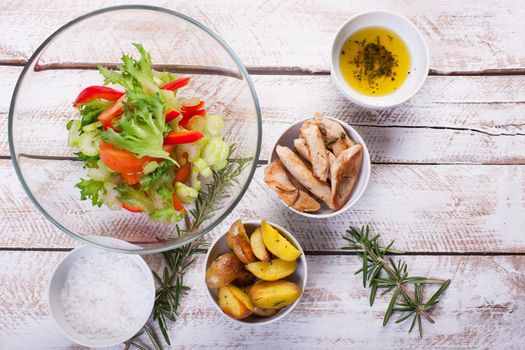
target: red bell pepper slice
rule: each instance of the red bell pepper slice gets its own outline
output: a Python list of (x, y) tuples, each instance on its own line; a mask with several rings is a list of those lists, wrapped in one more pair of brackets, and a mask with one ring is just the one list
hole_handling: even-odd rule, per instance
[(73, 105), (75, 108), (79, 104), (88, 102), (97, 99), (101, 99), (109, 101), (114, 101), (118, 99), (124, 95), (124, 92), (119, 91), (108, 87), (102, 86), (89, 86), (80, 92), (80, 93), (75, 100)]
[(204, 101), (200, 101), (200, 102), (194, 105), (183, 105), (181, 109), (182, 114), (186, 113), (184, 112), (189, 112), (196, 111), (203, 108), (205, 103)]
[(134, 213), (138, 213), (143, 211), (141, 207), (138, 205), (134, 205), (132, 206), (124, 202), (120, 202), (123, 208), (129, 211)]
[(191, 173), (191, 164), (188, 160), (188, 153), (184, 152), (182, 156), (185, 161), (183, 165), (178, 168), (175, 172), (173, 183), (175, 185), (176, 181), (177, 182), (185, 183), (190, 177)]
[(200, 116), (205, 117), (206, 115), (206, 111), (204, 110), (199, 110), (195, 111), (190, 113), (190, 112), (183, 114), (183, 118), (179, 123), (182, 127), (186, 127), (186, 126), (191, 119), (196, 116)]
[(184, 78), (180, 78), (168, 83), (161, 87), (161, 89), (166, 90), (174, 91), (185, 86), (189, 83), (190, 79), (190, 77), (182, 77)]
[(166, 113), (165, 122), (168, 123), (177, 118), (180, 114), (181, 113), (175, 110), (168, 110)]
[(183, 144), (192, 143), (197, 141), (201, 139), (201, 138), (205, 136), (201, 133), (197, 131), (190, 130), (190, 131), (173, 132), (168, 134), (164, 139), (164, 144), (166, 145), (179, 144)]
[(177, 211), (186, 214), (187, 212), (185, 208), (176, 195), (173, 192), (172, 196), (174, 208)]

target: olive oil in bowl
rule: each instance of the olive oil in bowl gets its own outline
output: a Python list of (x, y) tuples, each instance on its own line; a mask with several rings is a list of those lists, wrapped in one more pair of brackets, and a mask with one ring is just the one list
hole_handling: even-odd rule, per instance
[(355, 90), (365, 95), (372, 96), (382, 96), (390, 94), (398, 90), (405, 81), (410, 73), (410, 54), (404, 41), (397, 34), (390, 30), (382, 27), (368, 27), (355, 32), (345, 41), (339, 54), (339, 67), (344, 80)]

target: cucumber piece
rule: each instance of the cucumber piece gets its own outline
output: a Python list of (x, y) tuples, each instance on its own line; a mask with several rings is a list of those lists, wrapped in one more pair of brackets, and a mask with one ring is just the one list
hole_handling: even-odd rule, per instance
[(187, 126), (186, 124), (187, 129), (201, 132), (201, 133), (205, 134), (205, 130), (207, 122), (205, 118), (201, 116), (194, 116), (188, 121)]
[(175, 193), (177, 197), (182, 203), (186, 204), (190, 204), (194, 202), (198, 195), (198, 191), (195, 190), (195, 189), (184, 184), (179, 182), (178, 181), (175, 185)]
[(218, 137), (212, 137), (207, 144), (202, 153), (202, 158), (210, 165), (217, 163), (227, 158), (229, 152), (229, 148), (225, 141)]
[(79, 133), (81, 122), (80, 120), (70, 120), (68, 123), (69, 128), (68, 135), (68, 146), (73, 147), (78, 145), (79, 139), (80, 138)]
[(195, 169), (200, 172), (202, 170), (209, 166), (208, 165), (204, 159), (200, 158), (196, 158), (191, 162)]
[(188, 155), (188, 159), (192, 162), (196, 159), (200, 157), (202, 151), (206, 145), (208, 141), (209, 140), (205, 137), (202, 138), (196, 142), (191, 143), (187, 144), (182, 144), (177, 146), (176, 151), (181, 157), (185, 151)]
[(96, 121), (96, 122), (86, 125), (81, 129), (85, 132), (93, 131), (97, 129), (102, 126), (102, 123), (100, 121)]
[(78, 142), (78, 147), (81, 152), (88, 156), (94, 156), (98, 155), (99, 151), (98, 150), (98, 143), (96, 139), (96, 133), (92, 131), (90, 132), (86, 132), (81, 135), (80, 136)]
[(191, 187), (197, 191), (197, 192), (200, 191), (201, 187), (201, 183), (198, 179), (199, 172), (195, 169), (192, 169), (191, 173), (190, 178)]
[(149, 162), (144, 166), (143, 171), (144, 175), (146, 175), (152, 172), (158, 168), (159, 167), (159, 163), (156, 161), (152, 161), (150, 162)]
[(211, 166), (211, 168), (217, 171), (219, 171), (226, 167), (228, 163), (228, 161), (227, 159), (223, 159), (216, 163)]
[(206, 122), (205, 131), (204, 133), (209, 136), (220, 136), (222, 135), (222, 131), (224, 127), (224, 122), (221, 116), (219, 115), (208, 115), (205, 120)]
[(106, 169), (108, 168), (104, 168), (100, 167), (98, 168), (89, 168), (87, 172), (87, 176), (94, 180), (101, 181), (105, 181), (110, 177), (111, 173), (111, 172)]
[(205, 178), (207, 178), (211, 176), (212, 174), (212, 169), (211, 171), (210, 167), (207, 167), (203, 169), (198, 173)]

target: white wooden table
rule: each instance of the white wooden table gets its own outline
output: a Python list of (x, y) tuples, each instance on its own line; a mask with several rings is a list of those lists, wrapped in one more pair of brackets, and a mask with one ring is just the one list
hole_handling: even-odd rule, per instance
[[(179, 319), (171, 326), (173, 348), (222, 348), (236, 346), (254, 348), (389, 348), (521, 348), (525, 337), (525, 44), (525, 7), (521, 1), (455, 0), (432, 1), (410, 0), (349, 1), (319, 0), (241, 1), (183, 0), (153, 2), (192, 16), (212, 28), (230, 44), (251, 71), (261, 103), (264, 121), (263, 160), (267, 160), (269, 148), (280, 129), (318, 110), (353, 124), (367, 141), (374, 164), (369, 189), (353, 211), (321, 223), (286, 212), (273, 194), (264, 189), (260, 168), (247, 194), (227, 221), (208, 238), (212, 238), (234, 220), (265, 217), (294, 231), (306, 250), (310, 271), (308, 290), (299, 308), (281, 323), (259, 328), (243, 327), (228, 321), (207, 301), (202, 282), (202, 256), (186, 276), (192, 294), (184, 299)], [(14, 84), (29, 56), (50, 33), (74, 17), (98, 8), (123, 3), (104, 0), (39, 1), (21, 0), (0, 2), (0, 304), (0, 349), (78, 348), (59, 333), (49, 315), (46, 294), (50, 271), (68, 251), (79, 244), (48, 223), (29, 201), (15, 175), (9, 155), (7, 136), (7, 113)], [(432, 57), (430, 77), (418, 95), (400, 107), (382, 111), (369, 111), (350, 104), (335, 90), (328, 73), (329, 49), (333, 33), (349, 16), (372, 7), (394, 10), (409, 17), (421, 30), (429, 43)], [(367, 223), (386, 240), (395, 239), (397, 248), (407, 251), (407, 259), (414, 273), (452, 279), (452, 283), (435, 312), (436, 325), (425, 327), (424, 340), (407, 331), (409, 324), (380, 327), (386, 300), (382, 299), (371, 309), (359, 277), (352, 276), (359, 263), (358, 257), (341, 252), (342, 235), (348, 225), (358, 226)]]

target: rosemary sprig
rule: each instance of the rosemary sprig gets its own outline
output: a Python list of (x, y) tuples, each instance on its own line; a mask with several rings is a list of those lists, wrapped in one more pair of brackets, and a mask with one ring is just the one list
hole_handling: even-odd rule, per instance
[[(411, 332), (417, 322), (420, 338), (423, 334), (422, 325), (422, 317), (433, 325), (434, 321), (430, 315), (431, 310), (438, 302), (440, 297), (450, 284), (451, 280), (436, 279), (420, 276), (409, 276), (406, 262), (400, 259), (396, 262), (390, 258), (386, 259), (385, 255), (392, 254), (401, 254), (402, 252), (392, 249), (393, 241), (384, 248), (378, 243), (380, 235), (371, 236), (368, 225), (358, 230), (350, 226), (343, 238), (349, 243), (343, 249), (357, 252), (362, 258), (362, 267), (355, 274), (362, 273), (364, 288), (369, 287), (370, 291), (369, 303), (371, 307), (375, 300), (378, 290), (381, 289), (381, 296), (393, 292), (383, 319), (383, 326), (386, 326), (395, 312), (401, 312), (401, 317), (394, 322), (399, 323), (412, 317), (412, 322), (408, 332)], [(440, 286), (437, 290), (428, 300), (424, 302), (424, 288), (425, 284), (439, 284)], [(414, 285), (414, 291), (411, 290), (410, 285)]]
[[(197, 240), (176, 249), (163, 253), (164, 267), (160, 275), (152, 270), (157, 286), (155, 301), (153, 311), (153, 321), (157, 323), (167, 345), (171, 345), (168, 331), (167, 321), (175, 321), (178, 314), (181, 296), (186, 295), (191, 288), (184, 284), (184, 275), (188, 268), (195, 260), (195, 254), (206, 253), (207, 243), (201, 240)], [(213, 171), (213, 181), (205, 185), (205, 189), (200, 192), (195, 202), (195, 208), (189, 211), (193, 219), (188, 220), (185, 230), (176, 225), (177, 235), (181, 236), (195, 230), (218, 209), (217, 202), (227, 197), (226, 191), (228, 187), (237, 182), (237, 178), (252, 160), (252, 158), (239, 158), (237, 159), (229, 159), (228, 165), (219, 171)], [(162, 347), (153, 329), (147, 325), (136, 336), (126, 342), (127, 348), (133, 346), (143, 350), (147, 348), (136, 341), (139, 336), (146, 333), (155, 350), (160, 350)], [(231, 145), (229, 153), (230, 157), (235, 149), (235, 145)]]

